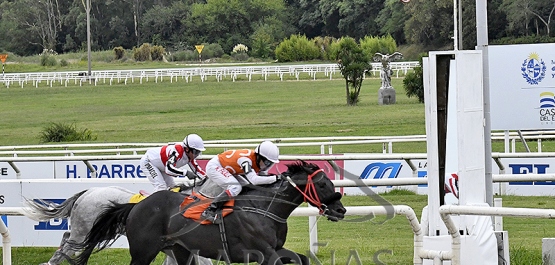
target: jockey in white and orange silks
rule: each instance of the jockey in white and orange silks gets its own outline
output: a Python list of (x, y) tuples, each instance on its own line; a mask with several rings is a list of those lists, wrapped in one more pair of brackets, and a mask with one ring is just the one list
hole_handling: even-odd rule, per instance
[[(184, 139), (182, 143), (170, 144), (160, 147), (148, 149), (141, 159), (140, 164), (142, 170), (154, 187), (154, 192), (162, 190), (166, 190), (175, 186), (174, 177), (182, 176), (186, 176), (190, 179), (198, 178), (202, 179), (206, 178), (206, 174), (198, 164), (195, 159), (205, 150), (202, 138), (196, 134), (189, 134)], [(181, 169), (187, 164), (191, 170)]]
[[(244, 184), (251, 184), (255, 185), (272, 184), (278, 180), (278, 176), (273, 175), (269, 176), (267, 172), (272, 168), (275, 163), (279, 163), (279, 150), (277, 146), (270, 141), (264, 141), (253, 150), (248, 149), (232, 150), (226, 151), (211, 159), (207, 164), (206, 169), (207, 177), (213, 181), (219, 186), (225, 190), (217, 196), (216, 196), (208, 208), (201, 214), (201, 218), (211, 221), (213, 223), (220, 223), (216, 211), (223, 206), (223, 204), (238, 195), (241, 191)], [(245, 175), (244, 179), (236, 175)]]

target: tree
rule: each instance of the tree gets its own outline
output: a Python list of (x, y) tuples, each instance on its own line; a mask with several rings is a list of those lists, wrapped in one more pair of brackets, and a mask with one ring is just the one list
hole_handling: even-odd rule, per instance
[(359, 39), (367, 35), (378, 35), (380, 32), (380, 27), (375, 21), (384, 6), (383, 0), (322, 0), (322, 2), (328, 1), (329, 2), (336, 2), (337, 4), (339, 15), (338, 28), (340, 36), (350, 36), (356, 39)]
[(509, 23), (511, 29), (523, 32), (527, 35), (531, 34), (550, 36), (551, 23), (555, 9), (555, 1), (537, 0), (503, 0), (503, 6), (507, 11), (507, 16)]
[(220, 44), (225, 51), (230, 52), (236, 44), (242, 43), (252, 47), (251, 43), (246, 43), (255, 30), (257, 23), (271, 17), (275, 17), (275, 14), (280, 14), (285, 11), (285, 3), (281, 0), (208, 0), (206, 4), (197, 4), (193, 5), (190, 20), (195, 22), (195, 28), (191, 30), (193, 34), (200, 37), (197, 41)]
[(416, 43), (434, 48), (438, 48), (452, 43), (451, 37), (453, 36), (453, 1), (434, 1), (412, 0), (406, 5), (407, 11), (410, 15), (410, 17), (406, 22), (404, 30), (405, 36), (409, 43)]
[(365, 72), (371, 70), (372, 67), (370, 62), (370, 58), (356, 42), (352, 37), (344, 37), (339, 40), (333, 49), (334, 56), (339, 66), (341, 72), (346, 81), (345, 85), (347, 105), (354, 106), (359, 102), (359, 96)]
[(404, 5), (401, 1), (395, 0), (386, 0), (383, 8), (380, 12), (375, 21), (380, 28), (380, 34), (388, 34), (392, 36), (399, 44), (406, 43), (405, 36), (403, 30), (405, 23), (409, 17), (409, 14), (406, 13)]
[[(142, 33), (141, 42), (147, 42), (164, 46), (173, 46), (172, 40), (173, 40), (179, 37), (173, 35), (181, 34), (183, 29), (183, 25), (182, 21), (187, 19), (190, 15), (190, 7), (180, 2), (175, 2), (171, 7), (155, 6), (148, 10), (143, 14), (139, 29)], [(159, 44), (152, 41), (159, 37)]]
[(16, 30), (24, 34), (20, 36), (27, 41), (23, 45), (39, 46), (42, 49), (56, 50), (58, 34), (61, 30), (61, 13), (59, 8), (58, 1), (50, 0), (43, 0), (39, 1), (33, 0), (18, 0), (11, 3), (7, 2), (1, 6), (8, 9), (4, 11), (2, 19), (12, 23)]
[(423, 77), (422, 58), (428, 55), (424, 53), (420, 55), (419, 66), (413, 68), (413, 72), (408, 72), (403, 81), (403, 85), (406, 92), (407, 97), (411, 98), (413, 96), (417, 98), (420, 103), (424, 103), (424, 90)]

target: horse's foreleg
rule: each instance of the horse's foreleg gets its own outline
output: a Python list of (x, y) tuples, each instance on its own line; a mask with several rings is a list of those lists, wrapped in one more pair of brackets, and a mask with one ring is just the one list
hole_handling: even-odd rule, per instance
[[(265, 253), (264, 254), (264, 260), (259, 264), (264, 265), (283, 265), (282, 258), (280, 254), (281, 253), (279, 253), (273, 249), (267, 249)], [(294, 252), (288, 251), (292, 253)]]
[(310, 263), (309, 258), (303, 254), (297, 253), (287, 249), (281, 249), (277, 251), (278, 256), (279, 255), (280, 259), (283, 264), (289, 264), (294, 263), (304, 265), (309, 265)]

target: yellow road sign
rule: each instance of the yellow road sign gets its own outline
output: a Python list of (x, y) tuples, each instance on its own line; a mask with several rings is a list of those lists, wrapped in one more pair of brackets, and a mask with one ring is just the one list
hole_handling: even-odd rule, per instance
[(3, 64), (4, 63), (8, 56), (8, 54), (0, 54), (0, 60)]
[(201, 53), (204, 47), (204, 45), (195, 45), (195, 47), (199, 54)]

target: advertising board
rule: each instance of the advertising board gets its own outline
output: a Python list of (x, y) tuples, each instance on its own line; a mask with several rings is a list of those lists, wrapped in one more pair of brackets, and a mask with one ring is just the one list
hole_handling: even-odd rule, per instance
[(550, 129), (555, 128), (555, 43), (545, 44), (508, 45), (492, 45), (488, 47), (489, 82), (491, 113), (491, 130), (517, 130)]

